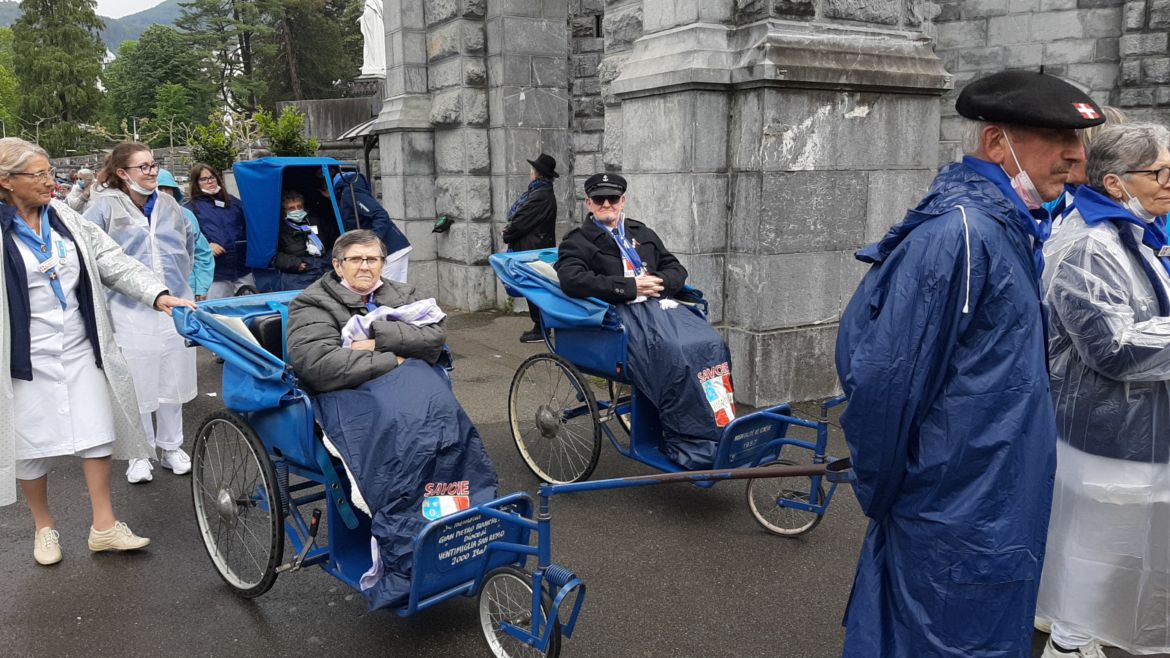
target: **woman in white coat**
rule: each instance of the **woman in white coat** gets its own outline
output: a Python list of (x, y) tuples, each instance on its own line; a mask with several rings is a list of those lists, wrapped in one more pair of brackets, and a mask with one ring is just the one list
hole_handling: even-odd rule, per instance
[(174, 305), (192, 305), (169, 295), (165, 285), (147, 269), (125, 255), (110, 238), (63, 203), (53, 200), (54, 180), (47, 154), (38, 146), (16, 138), (0, 139), (0, 242), (4, 252), (0, 280), (6, 296), (0, 312), (0, 506), (14, 503), (18, 481), (35, 522), (34, 557), (40, 565), (61, 561), (60, 539), (47, 501), (48, 458), (63, 455), (81, 456), (93, 514), (88, 544), (93, 551), (138, 549), (150, 541), (135, 535), (114, 516), (109, 485), (111, 456), (122, 459), (145, 456), (148, 451), (137, 415), (137, 405), (126, 365), (112, 339), (104, 293), (107, 287), (168, 313)]
[[(148, 147), (140, 143), (127, 142), (115, 146), (97, 177), (106, 188), (94, 194), (85, 217), (103, 229), (127, 254), (152, 270), (175, 296), (188, 299), (192, 297), (189, 281), (194, 259), (195, 236), (178, 203), (170, 195), (157, 193), (158, 165)], [(115, 329), (115, 339), (130, 367), (138, 400), (142, 425), (149, 444), (159, 449), (158, 459), (161, 466), (181, 475), (190, 472), (190, 458), (183, 450), (182, 405), (197, 395), (195, 351), (187, 346), (169, 318), (156, 313), (136, 298), (111, 291), (109, 306)], [(128, 466), (127, 479), (131, 484), (152, 480), (152, 467), (149, 459), (133, 459)]]
[(1170, 251), (1161, 219), (1170, 209), (1170, 131), (1159, 125), (1131, 124), (1105, 127), (1091, 140), (1087, 161), (1087, 183), (1076, 191), (1075, 209), (1068, 214), (1061, 231), (1045, 244), (1044, 292), (1049, 316), (1050, 377), (1058, 431), (1057, 462), (1052, 511), (1036, 616), (1051, 621), (1051, 636), (1043, 658), (1068, 656), (1103, 657), (1099, 644), (1111, 644), (1133, 654), (1170, 653), (1170, 333)]

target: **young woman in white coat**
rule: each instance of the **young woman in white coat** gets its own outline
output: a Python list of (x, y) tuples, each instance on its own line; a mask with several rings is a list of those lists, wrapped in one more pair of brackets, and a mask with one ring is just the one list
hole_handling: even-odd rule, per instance
[[(114, 147), (97, 178), (107, 188), (94, 193), (91, 204), (84, 216), (107, 232), (127, 254), (152, 270), (175, 296), (192, 298), (189, 281), (194, 259), (195, 235), (174, 198), (157, 192), (158, 165), (147, 145), (128, 142)], [(187, 346), (169, 318), (158, 314), (135, 298), (111, 292), (109, 302), (117, 342), (130, 366), (139, 405), (142, 425), (150, 445), (157, 448), (159, 464), (179, 475), (189, 473), (191, 466), (190, 458), (183, 450), (182, 405), (197, 395), (195, 351)], [(129, 464), (126, 477), (131, 484), (153, 479), (150, 459), (134, 459)]]
[(0, 305), (0, 506), (14, 503), (17, 481), (35, 522), (34, 559), (43, 566), (62, 560), (59, 536), (48, 503), (48, 459), (63, 455), (80, 456), (92, 507), (92, 523), (87, 544), (92, 551), (139, 549), (150, 541), (136, 535), (114, 515), (109, 485), (111, 458), (142, 457), (148, 452), (137, 416), (137, 406), (125, 363), (113, 341), (106, 306), (106, 287), (168, 314), (175, 305), (194, 305), (169, 295), (165, 285), (147, 269), (125, 255), (111, 239), (63, 203), (53, 200), (53, 173), (44, 149), (19, 138), (0, 139), (0, 243), (3, 253), (0, 282), (6, 297)]

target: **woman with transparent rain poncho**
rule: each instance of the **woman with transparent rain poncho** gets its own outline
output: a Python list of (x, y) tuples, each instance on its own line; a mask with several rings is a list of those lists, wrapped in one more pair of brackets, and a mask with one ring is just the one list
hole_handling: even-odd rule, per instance
[(1170, 208), (1170, 130), (1149, 123), (1109, 126), (1092, 138), (1087, 161), (1088, 184), (1078, 189), (1074, 210), (1045, 247), (1044, 293), (1048, 309), (1050, 373), (1059, 436), (1052, 514), (1037, 610), (1038, 619), (1052, 622), (1052, 634), (1043, 656), (1103, 656), (1100, 644), (1114, 645), (1135, 654), (1170, 652), (1170, 424), (1170, 271), (1164, 217)]

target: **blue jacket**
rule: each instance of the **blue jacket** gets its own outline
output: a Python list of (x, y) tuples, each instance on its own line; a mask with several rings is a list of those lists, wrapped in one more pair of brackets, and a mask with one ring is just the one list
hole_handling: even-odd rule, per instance
[(201, 195), (189, 200), (184, 206), (195, 214), (201, 231), (209, 243), (219, 244), (225, 249), (225, 253), (215, 258), (214, 281), (231, 281), (247, 274), (250, 270), (245, 266), (246, 250), (246, 227), (242, 204), (238, 198), (227, 194), (228, 200), (224, 207), (217, 206), (213, 197)]
[(366, 179), (360, 174), (353, 172), (338, 174), (334, 177), (334, 190), (345, 231), (349, 231), (358, 228), (373, 230), (385, 244), (389, 255), (411, 246), (409, 241), (393, 222), (386, 211), (371, 194)]
[(845, 618), (845, 656), (861, 658), (947, 656), (976, 658), (1028, 656), (1052, 495), (1056, 431), (1047, 370), (1037, 250), (1042, 231), (1011, 190), (1007, 176), (996, 166), (969, 158), (941, 169), (923, 202), (876, 244), (860, 251), (857, 258), (872, 265), (842, 316), (836, 351), (837, 371), (850, 403), (841, 419), (854, 464), (858, 499), (870, 520)]

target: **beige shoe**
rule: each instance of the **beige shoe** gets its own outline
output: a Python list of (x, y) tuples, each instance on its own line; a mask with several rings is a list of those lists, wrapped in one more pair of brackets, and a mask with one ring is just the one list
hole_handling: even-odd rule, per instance
[(38, 564), (46, 566), (56, 564), (62, 560), (62, 554), (59, 542), (59, 534), (53, 527), (45, 527), (36, 532), (34, 540), (34, 558)]
[(104, 531), (96, 531), (92, 526), (88, 540), (88, 545), (91, 551), (98, 552), (109, 550), (124, 551), (142, 549), (150, 544), (150, 539), (136, 536), (125, 523), (117, 521), (113, 527)]

